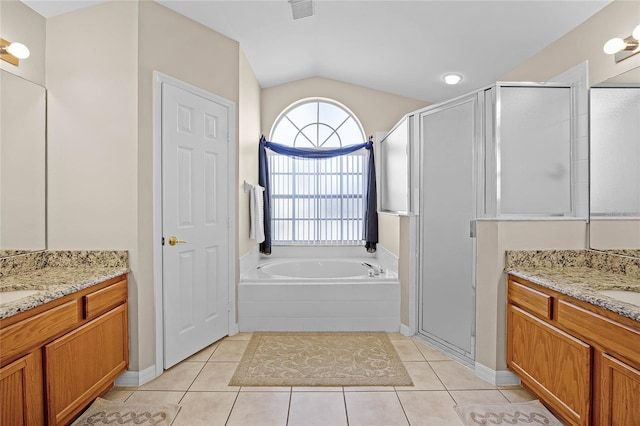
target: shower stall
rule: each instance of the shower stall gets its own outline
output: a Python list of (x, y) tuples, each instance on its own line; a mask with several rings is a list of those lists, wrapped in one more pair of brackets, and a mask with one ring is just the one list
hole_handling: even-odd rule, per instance
[[(407, 179), (399, 179), (408, 187), (387, 189), (388, 193), (407, 194), (409, 211), (396, 213), (409, 215), (414, 231), (412, 245), (416, 248), (411, 269), (414, 275), (414, 306), (410, 306), (415, 322), (409, 328), (431, 344), (464, 363), (472, 366), (475, 360), (476, 310), (483, 308), (476, 305), (476, 223), (480, 220), (542, 220), (550, 218), (574, 217), (576, 213), (578, 176), (587, 165), (576, 162), (574, 90), (570, 84), (498, 83), (472, 93), (416, 111), (403, 118), (412, 127), (408, 134)], [(395, 166), (387, 165), (386, 169), (393, 170)]]

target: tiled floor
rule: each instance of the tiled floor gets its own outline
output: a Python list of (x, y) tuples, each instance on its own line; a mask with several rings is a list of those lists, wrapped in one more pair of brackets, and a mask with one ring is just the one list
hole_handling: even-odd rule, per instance
[(388, 334), (416, 386), (410, 387), (278, 387), (272, 388), (232, 387), (227, 385), (251, 337), (251, 333), (241, 333), (217, 342), (167, 371), (160, 377), (138, 388), (114, 388), (104, 398), (129, 402), (149, 401), (181, 404), (181, 410), (172, 425), (286, 426), (301, 425), (337, 426), (341, 425), (360, 426), (428, 425), (435, 426), (462, 425), (454, 409), (454, 405), (478, 402), (516, 402), (532, 400), (533, 396), (519, 387), (498, 388), (476, 377), (472, 371), (416, 340), (394, 333)]

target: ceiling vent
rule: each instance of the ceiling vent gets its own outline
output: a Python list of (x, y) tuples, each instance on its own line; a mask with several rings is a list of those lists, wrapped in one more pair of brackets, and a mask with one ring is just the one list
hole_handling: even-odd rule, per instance
[(313, 16), (314, 11), (313, 4), (313, 0), (288, 0), (291, 8), (291, 15), (293, 20), (297, 20), (303, 18)]

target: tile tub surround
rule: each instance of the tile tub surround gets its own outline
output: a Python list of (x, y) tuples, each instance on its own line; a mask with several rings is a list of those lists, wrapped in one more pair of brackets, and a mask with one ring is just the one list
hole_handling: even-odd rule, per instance
[(547, 251), (507, 251), (506, 256), (506, 262), (505, 271), (509, 273), (545, 287), (590, 303), (629, 318), (640, 321), (640, 307), (611, 298), (598, 293), (601, 290), (622, 290), (640, 292), (640, 259), (587, 250), (551, 250)]
[(0, 259), (0, 291), (25, 290), (38, 290), (36, 294), (11, 302), (0, 305), (0, 320), (54, 300), (104, 281), (129, 272), (127, 251), (42, 251), (4, 259)]

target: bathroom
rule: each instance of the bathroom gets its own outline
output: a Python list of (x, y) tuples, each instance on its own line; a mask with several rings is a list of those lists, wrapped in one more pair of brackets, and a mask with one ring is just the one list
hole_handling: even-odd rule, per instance
[[(249, 200), (241, 182), (257, 182), (257, 135), (269, 133), (271, 124), (285, 108), (299, 99), (316, 96), (338, 99), (357, 113), (365, 129), (387, 131), (405, 114), (427, 106), (424, 102), (318, 76), (262, 90), (239, 43), (192, 21), (154, 2), (108, 2), (44, 20), (20, 2), (1, 2), (3, 33), (10, 30), (29, 45), (33, 55), (19, 67), (23, 77), (47, 87), (47, 227), (46, 248), (53, 250), (90, 249), (128, 250), (131, 272), (129, 282), (130, 365), (127, 380), (142, 384), (163, 371), (157, 360), (154, 301), (157, 272), (154, 263), (154, 181), (153, 70), (159, 70), (236, 103), (235, 183), (233, 197), (233, 255), (230, 262), (237, 278), (240, 274), (240, 259), (257, 248), (254, 240), (249, 239)], [(585, 249), (589, 227), (586, 220), (568, 221), (490, 221), (478, 223), (477, 307), (476, 362), (497, 379), (506, 369), (505, 350), (505, 285), (503, 273), (505, 249)], [(640, 54), (617, 64), (601, 50), (602, 41), (614, 36), (627, 36), (638, 23), (638, 2), (616, 1), (547, 48), (497, 79), (505, 81), (547, 81), (588, 60), (589, 86), (640, 66)], [(408, 217), (380, 214), (380, 246), (397, 258), (400, 286), (400, 323), (408, 328), (414, 311), (409, 302), (408, 260), (410, 249), (411, 228)], [(619, 240), (606, 241), (607, 248), (615, 248)], [(384, 110), (374, 104), (385, 104)]]

